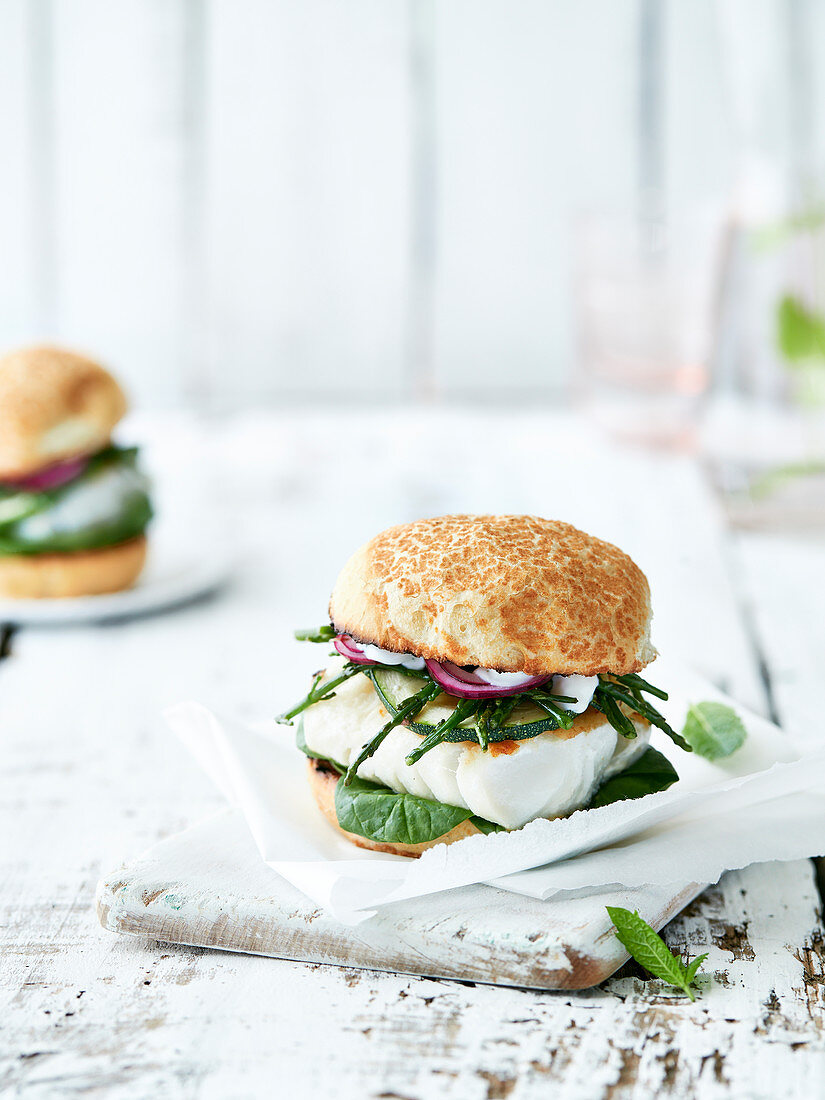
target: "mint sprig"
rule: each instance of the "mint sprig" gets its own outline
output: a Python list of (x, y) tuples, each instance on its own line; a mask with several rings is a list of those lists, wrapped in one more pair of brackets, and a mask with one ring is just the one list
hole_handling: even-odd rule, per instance
[(697, 754), (709, 760), (723, 759), (731, 755), (742, 746), (747, 736), (745, 728), (740, 718), (730, 706), (714, 701), (704, 701), (690, 705), (682, 732), (683, 736)]
[(607, 912), (616, 929), (616, 936), (633, 958), (648, 972), (687, 994), (692, 1002), (696, 999), (692, 988), (699, 968), (706, 958), (707, 953), (697, 957), (686, 967), (678, 956), (673, 954), (659, 935), (639, 915), (637, 911), (631, 912), (625, 908), (606, 906)]

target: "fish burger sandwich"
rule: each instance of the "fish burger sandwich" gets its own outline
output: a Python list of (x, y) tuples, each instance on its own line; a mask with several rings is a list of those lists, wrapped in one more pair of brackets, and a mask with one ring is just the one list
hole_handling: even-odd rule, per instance
[(127, 410), (126, 398), (116, 380), (100, 365), (71, 351), (42, 346), (16, 351), (0, 359), (0, 596), (26, 598), (74, 597), (118, 591), (132, 585), (142, 570), (146, 555), (146, 528), (152, 516), (146, 480), (136, 467), (137, 449), (112, 444), (111, 431)]
[(298, 718), (297, 743), (306, 756), (309, 784), (320, 809), (332, 825), (358, 846), (408, 856), (479, 833), (518, 829), (529, 822), (666, 789), (679, 777), (665, 756), (649, 746), (651, 726), (657, 726), (683, 749), (691, 750), (649, 700), (668, 696), (638, 674), (657, 654), (650, 641), (651, 604), (647, 578), (624, 552), (567, 524), (530, 516), (452, 515), (392, 527), (373, 538), (349, 559), (336, 582), (329, 608), (331, 625), (296, 633), (297, 638), (334, 647), (305, 698), (279, 719), (289, 723)]

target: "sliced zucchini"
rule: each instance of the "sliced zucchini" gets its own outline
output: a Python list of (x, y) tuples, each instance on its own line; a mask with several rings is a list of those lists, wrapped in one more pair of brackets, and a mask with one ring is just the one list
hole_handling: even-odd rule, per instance
[[(558, 729), (558, 722), (532, 702), (526, 700), (518, 702), (500, 728), (493, 727), (489, 732), (489, 741), (494, 742), (529, 739), (545, 732)], [(380, 699), (391, 715), (395, 715), (403, 702), (420, 690), (420, 680), (406, 673), (384, 668), (370, 669), (370, 678)], [(404, 723), (408, 728), (422, 735), (428, 735), (442, 722), (450, 717), (458, 702), (454, 697), (442, 692), (412, 720)], [(475, 715), (445, 735), (445, 740), (452, 742), (479, 741)]]

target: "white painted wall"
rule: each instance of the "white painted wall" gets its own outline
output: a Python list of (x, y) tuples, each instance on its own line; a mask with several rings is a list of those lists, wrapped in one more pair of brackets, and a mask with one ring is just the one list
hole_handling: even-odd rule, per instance
[(346, 0), (0, 0), (0, 348), (48, 337), (91, 349), (116, 367), (141, 405), (194, 403), (211, 409), (278, 400), (395, 399), (426, 395), (558, 394), (574, 364), (570, 274), (571, 226), (583, 209), (635, 210), (640, 182), (640, 28), (644, 18), (658, 22), (663, 54), (657, 104), (663, 141), (660, 158), (666, 208), (678, 218), (700, 199), (728, 202), (755, 161), (785, 189), (802, 164), (811, 179), (825, 177), (824, 6), (807, 0)]

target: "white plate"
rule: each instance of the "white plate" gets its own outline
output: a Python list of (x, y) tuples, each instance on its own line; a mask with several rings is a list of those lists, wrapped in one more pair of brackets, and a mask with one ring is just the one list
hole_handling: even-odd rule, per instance
[(125, 591), (101, 595), (60, 599), (0, 599), (0, 622), (28, 625), (94, 622), (137, 616), (169, 609), (214, 591), (228, 579), (229, 563), (225, 557), (215, 555), (214, 546), (210, 546), (210, 553), (200, 558), (197, 547), (206, 545), (193, 538), (185, 547), (171, 546), (162, 540), (150, 539), (149, 557), (146, 568), (134, 587)]

